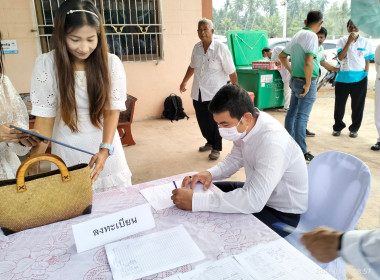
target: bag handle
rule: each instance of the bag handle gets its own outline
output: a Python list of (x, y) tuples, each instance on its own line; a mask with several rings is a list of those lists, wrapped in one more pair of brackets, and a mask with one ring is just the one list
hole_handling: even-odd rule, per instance
[(61, 177), (62, 177), (62, 181), (65, 182), (70, 181), (71, 179), (69, 172), (65, 164), (61, 158), (55, 155), (51, 154), (38, 154), (40, 155), (36, 155), (32, 156), (23, 162), (18, 169), (16, 173), (16, 180), (17, 192), (25, 192), (26, 190), (25, 179), (25, 174), (27, 170), (30, 165), (37, 162), (46, 160), (56, 164), (60, 171)]

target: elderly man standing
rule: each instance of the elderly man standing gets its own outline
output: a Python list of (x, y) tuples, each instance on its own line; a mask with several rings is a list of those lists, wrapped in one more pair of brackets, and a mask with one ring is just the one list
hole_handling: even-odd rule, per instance
[(199, 152), (211, 151), (208, 158), (215, 161), (219, 158), (222, 147), (222, 139), (219, 133), (218, 128), (208, 107), (211, 100), (222, 86), (226, 84), (229, 78), (232, 84), (237, 84), (237, 77), (235, 68), (232, 57), (227, 47), (222, 43), (218, 42), (213, 39), (214, 30), (212, 21), (205, 18), (198, 21), (198, 35), (201, 41), (194, 46), (190, 64), (180, 86), (180, 93), (186, 91), (187, 83), (194, 73), (194, 79), (191, 92), (191, 95), (199, 127), (203, 136), (208, 141), (205, 145), (199, 148)]

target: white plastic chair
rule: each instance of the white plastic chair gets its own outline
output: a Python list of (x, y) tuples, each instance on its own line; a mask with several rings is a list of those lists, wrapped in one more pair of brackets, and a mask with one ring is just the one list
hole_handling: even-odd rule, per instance
[[(303, 232), (308, 232), (319, 226), (324, 225), (340, 231), (353, 230), (365, 207), (369, 194), (371, 183), (371, 177), (369, 169), (361, 160), (351, 155), (342, 152), (334, 151), (329, 151), (316, 156), (310, 163), (308, 167), (309, 183), (309, 203), (307, 212), (301, 215), (300, 221), (297, 229)], [(284, 238), (291, 244), (331, 274), (338, 279), (346, 279), (345, 263), (341, 257), (329, 263), (321, 263), (315, 260), (300, 241), (301, 234), (293, 233)]]

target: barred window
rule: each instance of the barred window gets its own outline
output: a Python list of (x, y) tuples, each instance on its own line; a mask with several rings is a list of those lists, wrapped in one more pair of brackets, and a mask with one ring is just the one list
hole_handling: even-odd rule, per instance
[[(160, 0), (94, 0), (95, 4), (104, 18), (104, 23), (109, 51), (119, 56), (122, 61), (144, 61), (159, 60), (163, 58), (162, 45), (163, 47), (162, 25)], [(45, 53), (51, 50), (50, 40), (53, 29), (53, 24), (55, 12), (64, 0), (34, 0), (41, 46), (42, 52)]]

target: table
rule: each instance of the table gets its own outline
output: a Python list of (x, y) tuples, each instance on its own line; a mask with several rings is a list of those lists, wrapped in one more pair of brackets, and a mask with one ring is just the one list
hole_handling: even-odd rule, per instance
[[(100, 247), (78, 254), (76, 249), (71, 226), (78, 223), (146, 203), (145, 198), (138, 192), (142, 189), (176, 180), (182, 179), (186, 174), (181, 174), (175, 176), (101, 193), (94, 194), (93, 201), (93, 213), (87, 215), (6, 236), (0, 233), (0, 280), (15, 279), (112, 279), (104, 247)], [(185, 227), (207, 258), (201, 262), (220, 259), (227, 256), (240, 253), (254, 245), (279, 239), (279, 236), (252, 215), (240, 214), (231, 214), (183, 211), (174, 206), (173, 207), (158, 211), (151, 209), (157, 226), (153, 229), (131, 237), (133, 237), (159, 231), (181, 224)], [(161, 279), (177, 273), (191, 271), (198, 263), (185, 265), (170, 271), (162, 272), (143, 279)]]

